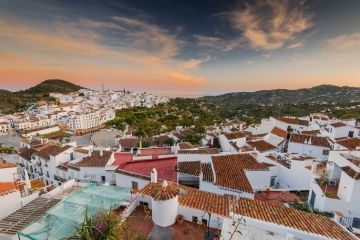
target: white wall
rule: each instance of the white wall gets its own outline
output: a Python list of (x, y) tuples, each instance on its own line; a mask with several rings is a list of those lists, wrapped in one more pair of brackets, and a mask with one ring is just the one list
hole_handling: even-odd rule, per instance
[[(38, 134), (41, 135), (54, 132), (60, 131), (60, 128), (57, 126), (49, 128), (48, 128), (41, 130), (33, 132), (30, 132), (26, 134), (27, 137), (32, 136), (37, 136)], [(23, 135), (25, 135), (24, 133)]]
[(269, 187), (271, 178), (271, 172), (269, 171), (251, 171), (247, 170), (249, 171), (245, 171), (246, 176), (248, 179), (250, 183), (252, 188), (255, 189), (260, 188)]
[(5, 217), (15, 211), (21, 208), (22, 207), (21, 202), (21, 195), (19, 191), (14, 191), (16, 192), (13, 192), (3, 196), (0, 196), (0, 219), (4, 218)]
[(286, 152), (293, 153), (301, 153), (315, 158), (319, 158), (324, 160), (328, 159), (328, 156), (327, 155), (323, 155), (323, 150), (330, 150), (330, 148), (316, 146), (308, 144), (302, 144), (293, 142), (289, 142), (288, 147), (288, 151)]
[(178, 196), (168, 200), (162, 201), (156, 201), (152, 198), (152, 219), (156, 225), (162, 226), (163, 227), (167, 227), (175, 223), (177, 214), (178, 212)]
[(146, 180), (130, 176), (125, 175), (118, 173), (116, 173), (116, 186), (126, 187), (128, 188), (132, 188), (132, 181), (137, 182), (138, 184), (138, 189), (141, 189), (147, 185), (150, 181), (151, 180)]
[(17, 167), (14, 167), (10, 168), (0, 168), (0, 182), (12, 182), (14, 181), (14, 177), (13, 174), (16, 173), (17, 173)]

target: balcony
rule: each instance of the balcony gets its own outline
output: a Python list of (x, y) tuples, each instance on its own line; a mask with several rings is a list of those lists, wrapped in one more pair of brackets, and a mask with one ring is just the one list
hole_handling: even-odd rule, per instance
[(318, 184), (322, 191), (325, 196), (325, 197), (329, 198), (338, 199), (338, 200), (340, 199), (337, 195), (339, 186), (338, 182), (334, 180), (329, 180), (322, 184), (321, 183), (319, 179), (316, 179), (317, 184)]

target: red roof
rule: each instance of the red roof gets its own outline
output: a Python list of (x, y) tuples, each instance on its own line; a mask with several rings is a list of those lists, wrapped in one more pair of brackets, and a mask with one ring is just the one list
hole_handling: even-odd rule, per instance
[(115, 151), (114, 156), (115, 160), (112, 165), (113, 166), (120, 166), (122, 163), (127, 162), (131, 162), (133, 158), (133, 154), (131, 153), (116, 153)]
[(141, 160), (130, 162), (125, 162), (117, 169), (119, 170), (123, 170), (125, 171), (150, 177), (151, 175), (151, 171), (154, 167), (157, 171), (157, 175), (159, 179), (175, 182), (177, 182), (177, 174), (175, 171), (175, 166), (177, 166), (177, 157), (172, 157), (174, 158), (159, 159), (151, 160)]

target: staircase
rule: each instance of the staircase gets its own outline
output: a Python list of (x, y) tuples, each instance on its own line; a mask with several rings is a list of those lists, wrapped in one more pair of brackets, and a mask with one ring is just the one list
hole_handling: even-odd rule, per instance
[(0, 234), (9, 235), (14, 235), (20, 230), (43, 215), (47, 211), (61, 201), (61, 199), (57, 199), (41, 197), (39, 197), (29, 203), (25, 206), (9, 215), (1, 220), (0, 221)]

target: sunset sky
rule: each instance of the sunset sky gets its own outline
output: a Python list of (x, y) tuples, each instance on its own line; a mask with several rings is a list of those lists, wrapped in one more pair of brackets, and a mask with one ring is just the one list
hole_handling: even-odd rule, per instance
[(0, 89), (14, 90), (25, 89), (49, 78), (63, 79), (93, 89), (100, 89), (102, 82), (106, 89), (126, 89), (139, 92), (144, 91), (173, 96), (191, 96), (216, 95), (228, 92), (283, 88), (294, 89), (325, 84), (360, 87), (360, 0), (324, 0), (320, 1), (268, 0), (237, 1), (223, 0), (127, 0), (121, 1), (69, 0), (55, 1), (41, 0), (0, 0)]

